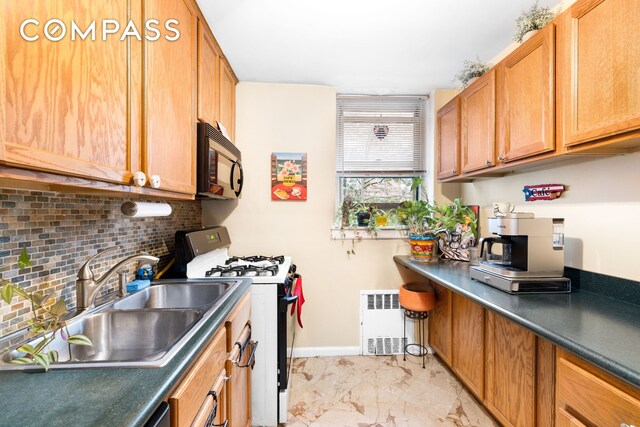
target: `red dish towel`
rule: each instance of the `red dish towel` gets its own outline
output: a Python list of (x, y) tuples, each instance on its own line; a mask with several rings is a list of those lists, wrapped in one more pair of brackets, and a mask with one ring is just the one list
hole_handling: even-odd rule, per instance
[(293, 291), (292, 296), (298, 296), (297, 301), (292, 304), (290, 313), (292, 317), (293, 316), (297, 305), (297, 320), (300, 328), (303, 328), (303, 323), (302, 325), (301, 319), (302, 305), (304, 304), (305, 300), (303, 293), (302, 282), (302, 277), (299, 275), (295, 275), (295, 282)]

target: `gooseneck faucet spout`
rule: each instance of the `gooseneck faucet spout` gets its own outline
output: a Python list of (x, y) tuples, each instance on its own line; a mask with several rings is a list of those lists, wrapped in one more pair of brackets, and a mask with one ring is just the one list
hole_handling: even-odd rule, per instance
[(139, 254), (128, 257), (120, 261), (115, 265), (101, 277), (96, 280), (90, 266), (93, 260), (106, 252), (118, 249), (118, 247), (112, 247), (93, 256), (83, 265), (78, 273), (76, 282), (77, 304), (78, 311), (83, 311), (95, 307), (95, 300), (99, 291), (109, 280), (112, 277), (130, 263), (141, 261), (145, 261), (154, 265), (158, 263), (159, 258), (145, 254)]

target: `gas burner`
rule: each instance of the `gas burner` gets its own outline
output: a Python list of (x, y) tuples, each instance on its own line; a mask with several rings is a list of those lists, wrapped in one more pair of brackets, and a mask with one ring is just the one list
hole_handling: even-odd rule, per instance
[(269, 262), (273, 264), (283, 264), (285, 259), (284, 260), (284, 256), (278, 256), (272, 257), (257, 255), (259, 256), (254, 256), (238, 257), (236, 256), (228, 258), (225, 262), (226, 265), (228, 265), (239, 262), (256, 263), (265, 262)]
[(205, 273), (205, 277), (237, 277), (241, 276), (243, 277), (266, 276), (276, 276), (280, 268), (276, 265), (264, 266), (242, 265), (235, 265), (233, 266), (218, 266), (211, 269)]
[(275, 276), (279, 273), (279, 269), (278, 265), (271, 265), (273, 266), (269, 266), (263, 267), (258, 269), (257, 274), (259, 276)]

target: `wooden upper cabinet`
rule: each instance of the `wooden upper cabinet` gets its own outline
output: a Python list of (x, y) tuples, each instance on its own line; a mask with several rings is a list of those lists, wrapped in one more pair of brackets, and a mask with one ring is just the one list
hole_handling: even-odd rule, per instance
[(496, 107), (498, 135), (498, 162), (508, 162), (555, 150), (555, 24), (548, 25), (523, 44), (497, 65), (497, 102)]
[(198, 19), (198, 119), (203, 122), (209, 123), (215, 126), (215, 122), (219, 119), (220, 93), (219, 89), (220, 85), (220, 52), (213, 35), (205, 23)]
[(145, 0), (145, 16), (149, 19), (153, 18), (163, 22), (169, 19), (175, 19), (179, 21), (180, 38), (175, 41), (168, 41), (163, 38), (153, 42), (145, 42), (145, 86), (144, 99), (145, 103), (143, 153), (143, 166), (147, 176), (158, 175), (161, 179), (160, 189), (195, 195), (196, 138), (197, 68), (197, 18), (195, 6), (190, 0), (165, 1)]
[(470, 172), (490, 167), (495, 165), (495, 122), (496, 118), (495, 111), (495, 69), (492, 69), (475, 81), (459, 95), (461, 102), (461, 154), (462, 172)]
[[(71, 40), (68, 17), (80, 24), (107, 18), (126, 23), (130, 18), (139, 23), (141, 9), (139, 4), (125, 0), (78, 2), (63, 7), (61, 1), (35, 0), (27, 2), (3, 1), (0, 16), (0, 120), (0, 162), (14, 166), (118, 183), (129, 183), (132, 174), (138, 167), (139, 123), (138, 119), (139, 101), (140, 67), (133, 66), (139, 58), (140, 44), (136, 40), (120, 41), (120, 37), (113, 35), (105, 41)], [(43, 29), (46, 22), (53, 18), (62, 19), (67, 25), (67, 34), (61, 41), (53, 42), (45, 38)], [(29, 42), (21, 37), (19, 27), (26, 18), (37, 19), (41, 25), (27, 25), (24, 32), (31, 37), (39, 36), (37, 40)]]
[(532, 427), (536, 426), (536, 338), (533, 333), (499, 315), (487, 310), (486, 315), (486, 360), (485, 364), (486, 374), (485, 404), (504, 426)]
[(438, 111), (437, 116), (437, 123), (438, 135), (437, 137), (438, 153), (437, 157), (438, 161), (438, 179), (443, 179), (460, 174), (460, 158), (459, 154), (460, 148), (460, 97), (455, 97)]
[(230, 136), (231, 141), (235, 143), (235, 97), (236, 85), (238, 81), (234, 73), (225, 58), (220, 61), (220, 96), (219, 119), (220, 123), (226, 128)]
[(431, 282), (436, 294), (436, 304), (429, 318), (428, 324), (429, 332), (429, 344), (448, 365), (451, 365), (452, 343), (452, 291), (436, 283)]
[(452, 292), (452, 368), (475, 395), (482, 400), (484, 396), (484, 369), (485, 365), (484, 356), (484, 308), (478, 304), (465, 297)]
[(560, 63), (558, 69), (561, 77), (562, 131), (564, 146), (572, 146), (634, 130), (640, 129), (640, 26), (637, 21), (640, 14), (640, 2), (636, 0), (578, 0), (562, 17), (562, 50), (558, 56)]

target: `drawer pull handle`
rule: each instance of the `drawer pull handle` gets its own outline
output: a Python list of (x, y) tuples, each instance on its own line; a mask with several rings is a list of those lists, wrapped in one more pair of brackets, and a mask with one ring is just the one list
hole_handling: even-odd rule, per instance
[(623, 423), (622, 424), (621, 422), (620, 427), (635, 427), (634, 425)]
[(215, 418), (217, 414), (218, 400), (216, 392), (212, 390), (207, 394), (212, 396), (214, 400), (214, 404), (213, 408), (208, 417), (205, 423), (205, 427), (227, 427), (228, 423), (228, 418), (221, 424), (215, 424)]
[(249, 367), (253, 370), (255, 363), (255, 355), (259, 342), (257, 341), (250, 341), (249, 344), (251, 347), (251, 353), (248, 360), (246, 364), (242, 365), (241, 366), (240, 361), (242, 357), (242, 353), (241, 352), (237, 362), (237, 366), (240, 368), (244, 368)]

